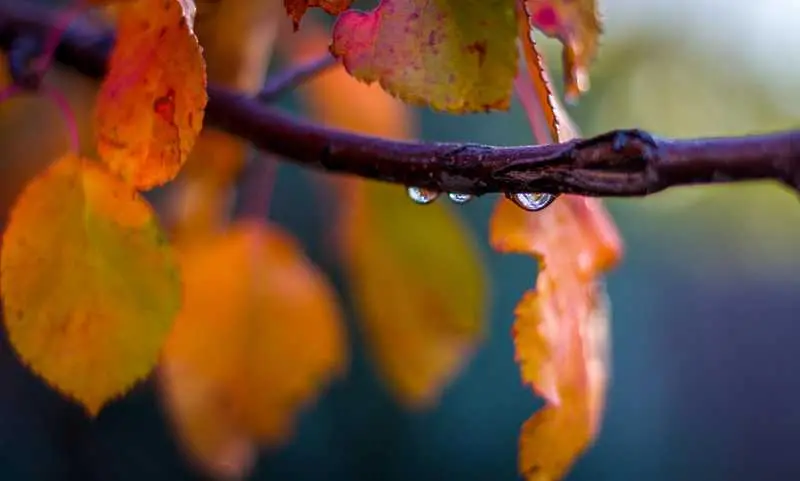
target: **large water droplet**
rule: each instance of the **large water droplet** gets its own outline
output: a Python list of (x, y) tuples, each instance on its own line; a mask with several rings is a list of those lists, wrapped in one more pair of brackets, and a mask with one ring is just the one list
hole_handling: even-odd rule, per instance
[(550, 205), (556, 198), (555, 195), (547, 193), (518, 193), (508, 196), (514, 203), (523, 209), (529, 211), (538, 211), (543, 209)]
[(436, 191), (424, 188), (416, 187), (408, 187), (407, 191), (408, 195), (415, 203), (422, 204), (429, 204), (435, 201), (439, 197), (440, 193)]
[(464, 204), (468, 202), (473, 199), (473, 195), (469, 194), (455, 193), (450, 192), (448, 195), (451, 201), (457, 204)]

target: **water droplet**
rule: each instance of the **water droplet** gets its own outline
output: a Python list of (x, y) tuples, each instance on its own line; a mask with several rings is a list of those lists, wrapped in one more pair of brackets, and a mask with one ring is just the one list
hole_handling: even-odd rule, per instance
[(452, 193), (452, 192), (448, 194), (451, 201), (457, 204), (464, 204), (468, 202), (474, 198), (471, 194)]
[(438, 197), (440, 193), (436, 191), (424, 188), (416, 187), (408, 187), (407, 192), (412, 201), (419, 204), (429, 204), (435, 201)]
[(556, 198), (555, 195), (547, 193), (516, 193), (516, 194), (507, 195), (514, 203), (523, 209), (529, 211), (538, 211), (543, 209), (550, 205)]

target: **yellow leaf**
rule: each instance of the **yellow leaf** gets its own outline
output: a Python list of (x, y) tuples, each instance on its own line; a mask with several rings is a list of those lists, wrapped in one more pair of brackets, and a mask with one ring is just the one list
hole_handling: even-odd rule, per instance
[[(456, 375), (482, 338), (486, 313), (484, 274), (472, 235), (445, 203), (419, 206), (410, 201), (403, 188), (351, 179), (337, 183), (341, 201), (338, 229), (350, 287), (372, 356), (377, 361), (378, 369), (399, 400), (410, 406), (428, 406), (437, 399), (446, 382)], [(413, 127), (409, 109), (374, 85), (370, 86), (356, 82), (340, 66), (325, 72), (310, 83), (304, 91), (313, 115), (327, 125), (392, 138), (410, 138)], [(306, 25), (295, 45), (294, 58), (303, 59), (314, 57), (313, 51), (324, 51), (325, 36)]]
[(328, 380), (345, 369), (347, 356), (344, 333), (336, 298), (325, 277), (304, 255), (294, 240), (275, 225), (241, 222), (222, 235), (187, 246), (182, 256), (186, 295), (184, 306), (165, 347), (162, 380), (168, 408), (184, 445), (202, 466), (218, 474), (246, 470), (247, 449), (251, 442), (281, 443), (289, 436), (297, 410), (313, 399)]
[(137, 380), (145, 376), (156, 362), (160, 348), (180, 307), (181, 289), (177, 265), (148, 204), (131, 189), (97, 163), (68, 154), (60, 159), (30, 183), (16, 202), (4, 238), (1, 261), (0, 288), (3, 295), (5, 320), (11, 342), (23, 361), (56, 388), (80, 401), (91, 414), (96, 414), (105, 402), (127, 390)]
[(175, 177), (191, 151), (202, 126), (205, 106), (207, 101), (205, 66), (197, 40), (192, 31), (194, 4), (191, 0), (138, 0), (119, 4), (117, 39), (110, 58), (108, 72), (98, 95), (95, 119), (99, 154), (109, 168), (139, 189), (148, 189), (165, 183)]

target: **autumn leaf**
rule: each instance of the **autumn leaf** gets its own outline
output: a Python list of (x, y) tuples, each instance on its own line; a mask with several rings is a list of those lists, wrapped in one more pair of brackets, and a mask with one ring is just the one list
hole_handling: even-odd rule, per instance
[(567, 98), (574, 99), (589, 88), (589, 66), (596, 55), (601, 26), (597, 11), (596, 0), (522, 0), (531, 26), (536, 28), (548, 36), (559, 40), (563, 45), (564, 80)]
[(342, 241), (349, 283), (371, 352), (377, 359), (379, 368), (400, 400), (407, 405), (425, 407), (435, 402), (445, 384), (459, 371), (483, 336), (486, 312), (484, 276), (471, 236), (445, 204), (420, 207), (410, 202), (402, 188), (369, 182), (360, 182), (349, 187), (349, 198), (341, 214)]
[(528, 213), (506, 201), (498, 203), (490, 225), (491, 243), (497, 251), (530, 254), (541, 260), (536, 290), (527, 292), (515, 311), (514, 340), (523, 380), (547, 401), (547, 406), (524, 424), (520, 440), (520, 471), (530, 480), (553, 480), (561, 478), (577, 456), (594, 438), (600, 424), (606, 384), (608, 315), (604, 291), (598, 277), (615, 264), (620, 255), (620, 242), (614, 226), (599, 203), (592, 199), (564, 195), (550, 207), (538, 213)]
[(305, 256), (295, 241), (275, 225), (241, 221), (224, 234), (186, 247), (181, 256), (185, 282), (185, 303), (164, 349), (162, 382), (170, 415), (185, 446), (200, 464), (218, 475), (246, 469), (247, 452), (253, 442), (280, 443), (289, 437), (297, 410), (314, 399), (329, 379), (344, 372), (347, 354), (343, 326), (335, 295), (326, 278)]
[(180, 307), (181, 289), (177, 265), (148, 204), (129, 187), (98, 163), (67, 154), (30, 182), (15, 204), (3, 240), (0, 277), (5, 321), (11, 343), (24, 362), (56, 388), (79, 401), (94, 415), (111, 398), (124, 392), (148, 373), (156, 361), (161, 346)]
[[(350, 178), (338, 180), (334, 185), (340, 201), (337, 228), (339, 244), (347, 272), (349, 287), (369, 349), (379, 372), (397, 398), (406, 405), (420, 407), (432, 404), (446, 385), (467, 361), (484, 334), (486, 309), (485, 276), (472, 234), (446, 203), (421, 207), (410, 201), (403, 188)], [(326, 125), (388, 138), (411, 138), (413, 120), (408, 108), (375, 85), (366, 85), (353, 80), (340, 65), (316, 77), (302, 90), (311, 115)], [(326, 41), (324, 33), (307, 25), (292, 45), (294, 62), (302, 63), (324, 51)]]
[(336, 57), (341, 57), (349, 73), (359, 80), (367, 83), (378, 82), (386, 91), (410, 104), (429, 106), (437, 110), (459, 113), (508, 109), (512, 83), (516, 71), (515, 24), (515, 0), (384, 0), (370, 13), (350, 10), (340, 15), (335, 25), (331, 50)]
[(116, 42), (109, 61), (108, 73), (101, 86), (97, 101), (95, 121), (100, 156), (113, 172), (117, 173), (138, 189), (149, 189), (167, 182), (175, 177), (191, 151), (202, 126), (205, 106), (207, 101), (205, 66), (198, 42), (192, 31), (194, 4), (192, 0), (139, 0), (115, 5), (119, 12)]
[[(515, 310), (514, 341), (522, 377), (546, 402), (546, 406), (524, 424), (520, 437), (519, 470), (530, 481), (553, 481), (563, 477), (579, 454), (593, 441), (600, 427), (608, 374), (608, 306), (600, 276), (617, 262), (621, 255), (621, 243), (615, 227), (599, 200), (568, 195), (560, 197), (549, 207), (539, 212), (526, 212), (505, 199), (499, 202), (490, 222), (490, 243), (499, 252), (529, 254), (538, 259), (540, 269), (535, 289), (526, 293)], [(559, 101), (551, 92), (549, 79), (526, 21), (522, 20), (519, 26), (525, 68), (521, 70), (514, 84), (535, 136), (542, 144), (575, 138), (578, 133)]]
[(337, 15), (348, 9), (353, 0), (283, 0), (285, 8), (290, 17), (292, 18), (295, 31), (299, 28), (300, 21), (309, 7), (321, 7), (323, 10), (332, 15)]

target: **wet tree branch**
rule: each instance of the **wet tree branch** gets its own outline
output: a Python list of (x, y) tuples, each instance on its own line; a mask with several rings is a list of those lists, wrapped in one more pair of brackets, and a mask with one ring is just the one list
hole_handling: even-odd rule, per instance
[[(640, 130), (614, 131), (592, 138), (545, 146), (496, 147), (475, 144), (427, 143), (399, 142), (348, 133), (296, 119), (251, 98), (210, 84), (206, 119), (209, 124), (249, 141), (259, 148), (302, 166), (333, 173), (355, 175), (372, 179), (445, 191), (476, 194), (495, 192), (530, 192), (575, 193), (590, 196), (644, 196), (673, 186), (771, 179), (800, 190), (800, 131), (751, 136), (684, 140), (656, 138)], [(56, 52), (56, 60), (90, 77), (102, 78), (111, 41), (110, 34), (80, 20), (66, 32)], [(20, 37), (44, 37), (55, 21), (53, 10), (16, 0), (0, 0), (0, 47), (7, 49)]]

